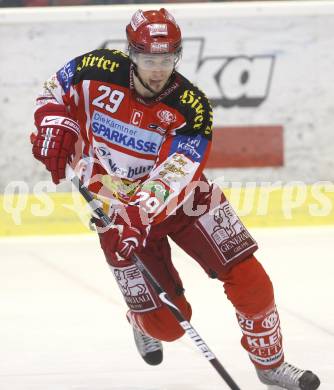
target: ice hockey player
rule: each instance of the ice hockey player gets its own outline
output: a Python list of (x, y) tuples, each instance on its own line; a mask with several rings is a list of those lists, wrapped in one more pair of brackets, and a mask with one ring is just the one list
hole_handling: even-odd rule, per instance
[(208, 276), (222, 282), (227, 297), (235, 307), (237, 320), (242, 332), (241, 344), (248, 354), (262, 383), (292, 390), (316, 390), (320, 383), (318, 377), (310, 371), (300, 369), (286, 362), (284, 357), (279, 315), (275, 303), (272, 283), (254, 254), (257, 244), (242, 223), (219, 188), (209, 183), (203, 174), (212, 138), (212, 110), (205, 94), (176, 70), (182, 51), (181, 31), (174, 18), (168, 11), (163, 8), (159, 10), (137, 11), (126, 28), (128, 54), (115, 50), (99, 49), (79, 56), (68, 63), (45, 82), (42, 94), (38, 96), (35, 117), (37, 132), (32, 149), (34, 157), (43, 163), (56, 184), (65, 177), (65, 167), (68, 162), (80, 159), (83, 180), (96, 195), (108, 207), (115, 224), (123, 229), (99, 230), (101, 247), (123, 294), (128, 307), (127, 319), (132, 326), (138, 351), (148, 364), (157, 365), (163, 360), (162, 341), (169, 342), (180, 338), (184, 332), (165, 306), (161, 302), (130, 258), (134, 250), (190, 321), (191, 307), (185, 296), (182, 282), (172, 263), (169, 239), (173, 241), (198, 262)]

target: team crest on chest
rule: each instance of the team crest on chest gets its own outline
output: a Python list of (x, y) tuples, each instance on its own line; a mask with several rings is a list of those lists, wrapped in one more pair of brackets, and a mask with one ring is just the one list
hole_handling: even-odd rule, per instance
[(171, 112), (165, 109), (164, 109), (157, 111), (157, 116), (160, 120), (163, 123), (169, 125), (174, 122), (176, 121), (176, 115)]

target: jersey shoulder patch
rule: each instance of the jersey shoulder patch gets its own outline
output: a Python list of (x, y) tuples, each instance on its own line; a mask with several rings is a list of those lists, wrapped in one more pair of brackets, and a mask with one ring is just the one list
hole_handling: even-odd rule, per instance
[(109, 82), (117, 81), (117, 83), (122, 85), (127, 86), (129, 82), (129, 74), (130, 60), (126, 54), (119, 50), (98, 49), (80, 56), (75, 59), (75, 74), (73, 80), (73, 84), (77, 84), (84, 80), (95, 80)]
[(176, 77), (180, 86), (175, 91), (163, 100), (163, 102), (174, 108), (182, 114), (187, 124), (176, 132), (179, 134), (193, 135), (200, 134), (210, 140), (212, 136), (212, 128), (213, 116), (211, 104), (206, 96), (202, 91), (183, 76), (177, 72)]

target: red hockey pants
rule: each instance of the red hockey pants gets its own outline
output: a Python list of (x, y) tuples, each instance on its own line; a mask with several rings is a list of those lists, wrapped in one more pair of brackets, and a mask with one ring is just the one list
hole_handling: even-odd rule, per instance
[[(279, 317), (275, 305), (272, 283), (261, 265), (253, 254), (258, 247), (220, 191), (219, 203), (209, 204), (208, 197), (195, 197), (195, 203), (208, 203), (208, 210), (200, 216), (189, 216), (182, 208), (161, 223), (152, 227), (146, 246), (139, 254), (142, 260), (163, 288), (181, 310), (187, 319), (191, 319), (191, 306), (185, 297), (182, 282), (172, 263), (171, 252), (167, 237), (168, 236), (195, 260), (200, 264), (209, 277), (218, 279), (223, 282), (225, 293), (234, 306), (242, 335), (241, 343), (248, 353), (251, 360), (257, 367), (266, 369), (278, 366), (284, 359)], [(129, 307), (128, 317), (133, 324), (150, 336), (165, 341), (174, 341), (185, 333), (168, 309), (162, 305), (159, 299), (136, 266), (131, 261), (113, 262), (107, 259), (127, 303)], [(221, 190), (214, 188), (216, 192)]]

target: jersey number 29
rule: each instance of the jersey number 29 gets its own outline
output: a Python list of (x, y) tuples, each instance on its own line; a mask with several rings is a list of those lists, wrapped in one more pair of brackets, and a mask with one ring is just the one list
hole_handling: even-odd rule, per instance
[[(115, 113), (118, 109), (124, 97), (124, 93), (118, 90), (113, 90), (109, 87), (104, 85), (102, 85), (98, 87), (98, 91), (102, 92), (102, 94), (101, 94), (94, 99), (92, 103), (93, 105), (106, 110), (111, 113)], [(104, 102), (105, 98), (109, 98), (108, 103)]]

